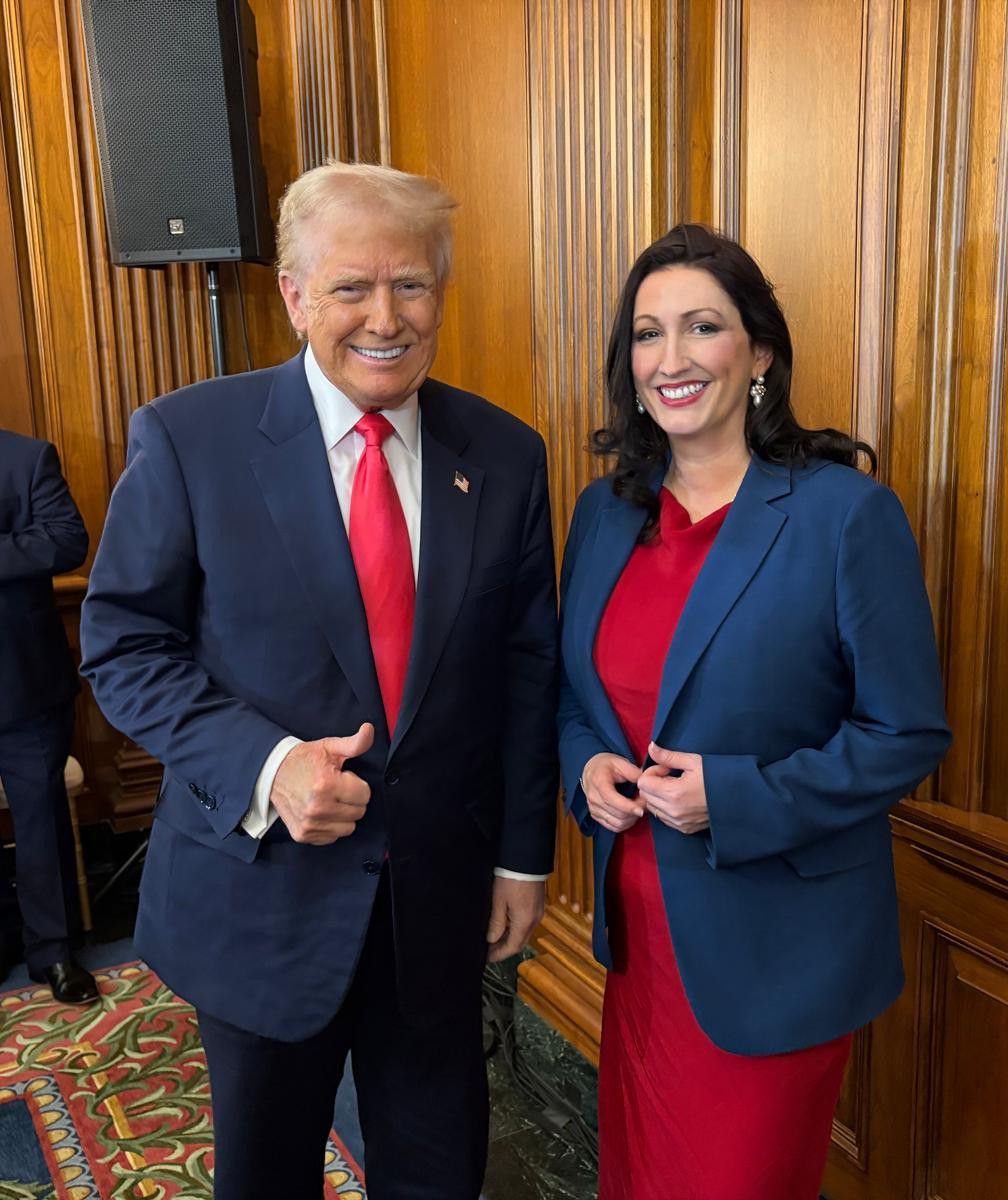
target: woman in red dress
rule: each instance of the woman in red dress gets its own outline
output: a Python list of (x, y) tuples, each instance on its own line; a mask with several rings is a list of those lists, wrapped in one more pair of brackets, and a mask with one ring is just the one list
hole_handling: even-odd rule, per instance
[(872, 450), (833, 430), (803, 430), (790, 408), (791, 343), (784, 317), (762, 272), (739, 245), (695, 225), (678, 226), (641, 255), (626, 283), (611, 337), (608, 362), (609, 424), (594, 436), (595, 451), (618, 456), (613, 474), (585, 489), (575, 511), (562, 576), (563, 668), (560, 737), (568, 807), (596, 846), (596, 954), (608, 968), (599, 1077), (600, 1200), (815, 1200), (852, 1033), (894, 999), (902, 984), (887, 810), (935, 767), (949, 744), (931, 620), (913, 537), (895, 496), (855, 468), (861, 454), (875, 467)]

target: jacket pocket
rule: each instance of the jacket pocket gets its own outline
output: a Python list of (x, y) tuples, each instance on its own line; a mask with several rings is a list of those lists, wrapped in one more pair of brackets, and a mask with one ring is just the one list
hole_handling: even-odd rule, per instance
[(845, 871), (864, 865), (882, 856), (889, 849), (890, 837), (887, 821), (884, 828), (873, 823), (870, 827), (860, 826), (821, 839), (788, 852), (781, 856), (800, 877), (809, 878)]
[(511, 583), (516, 573), (518, 561), (514, 558), (508, 558), (491, 563), (474, 571), (471, 575), (467, 591), (470, 596), (483, 594), (505, 586)]

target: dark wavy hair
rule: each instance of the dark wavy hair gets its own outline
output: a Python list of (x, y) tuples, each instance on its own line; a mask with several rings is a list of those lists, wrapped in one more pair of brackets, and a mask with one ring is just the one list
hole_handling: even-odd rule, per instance
[(656, 471), (665, 464), (670, 449), (667, 437), (648, 413), (638, 413), (631, 363), (634, 310), (637, 292), (643, 280), (657, 270), (674, 265), (694, 266), (709, 273), (735, 304), (751, 343), (772, 350), (773, 360), (765, 375), (765, 394), (759, 406), (747, 406), (745, 433), (750, 451), (769, 462), (798, 465), (818, 457), (856, 468), (864, 455), (873, 474), (878, 462), (871, 446), (835, 429), (807, 430), (797, 422), (790, 399), (793, 353), (788, 327), (772, 286), (751, 256), (736, 242), (699, 224), (679, 224), (647, 248), (636, 260), (623, 287), (612, 326), (606, 364), (608, 423), (591, 434), (589, 448), (599, 456), (618, 456), (611, 479), (614, 492), (646, 510), (648, 515), (640, 540), (650, 538), (658, 522), (659, 500), (650, 484)]

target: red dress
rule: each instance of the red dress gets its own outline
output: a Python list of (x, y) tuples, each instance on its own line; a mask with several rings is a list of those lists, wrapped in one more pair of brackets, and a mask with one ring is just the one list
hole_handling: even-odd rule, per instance
[[(680, 981), (659, 882), (650, 818), (644, 818), (617, 838), (608, 869), (606, 888), (609, 937), (616, 969), (608, 975), (604, 1000), (599, 1081), (600, 1200), (816, 1200), (828, 1149), (832, 1119), (850, 1046), (850, 1034), (821, 1046), (776, 1056), (740, 1056), (718, 1049), (698, 1026)], [(686, 511), (665, 488), (661, 490), (660, 535), (634, 550), (610, 598), (598, 631), (593, 658), (637, 761), (644, 762), (654, 720), (662, 667), (689, 592), (728, 511), (728, 505), (693, 525)]]

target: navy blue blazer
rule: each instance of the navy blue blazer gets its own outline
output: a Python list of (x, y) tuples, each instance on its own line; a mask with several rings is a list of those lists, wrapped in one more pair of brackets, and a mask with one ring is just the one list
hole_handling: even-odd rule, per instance
[(0, 429), (0, 728), (18, 724), (70, 701), (79, 689), (78, 677), (53, 595), (52, 576), (79, 568), (88, 553), (88, 533), (63, 477), (56, 449), (51, 443)]
[[(320, 1030), (337, 1011), (355, 968), (386, 852), (391, 873), (400, 985), (416, 1020), (440, 1019), (456, 1005), (472, 1005), (480, 981), (494, 865), (536, 875), (552, 869), (557, 781), (555, 579), (543, 441), (523, 423), (478, 397), (430, 380), (420, 388), (422, 463), (421, 542), (413, 645), (399, 721), (391, 737), (385, 723), (364, 613), (318, 419), (299, 356), (275, 368), (196, 384), (139, 409), (132, 418), (127, 469), (115, 488), (83, 611), (83, 669), (107, 718), (167, 767), (146, 862), (136, 936), (139, 951), (176, 991), (212, 1015), (266, 1036), (298, 1041)], [(353, 733), (365, 719), (376, 726), (375, 746), (352, 766), (373, 789), (368, 809), (353, 835), (325, 847), (295, 844), (280, 821), (258, 842), (239, 828), (263, 762), (287, 733), (308, 739)]]
[[(687, 601), (663, 670), (653, 736), (659, 746), (702, 755), (711, 829), (686, 836), (650, 817), (667, 917), (685, 989), (701, 1028), (723, 1049), (740, 1054), (773, 1054), (822, 1043), (866, 1023), (896, 998), (903, 984), (888, 810), (937, 766), (950, 742), (932, 622), (915, 543), (900, 502), (891, 491), (851, 468), (819, 461), (793, 470), (754, 458)], [(579, 779), (587, 760), (602, 751), (633, 757), (592, 662), (599, 618), (643, 527), (644, 511), (614, 496), (608, 478), (591, 484), (578, 499), (567, 544), (561, 581), (562, 659), (559, 729), (566, 802), (584, 832), (594, 836), (596, 956), (608, 967), (604, 878), (615, 837), (591, 820)]]

